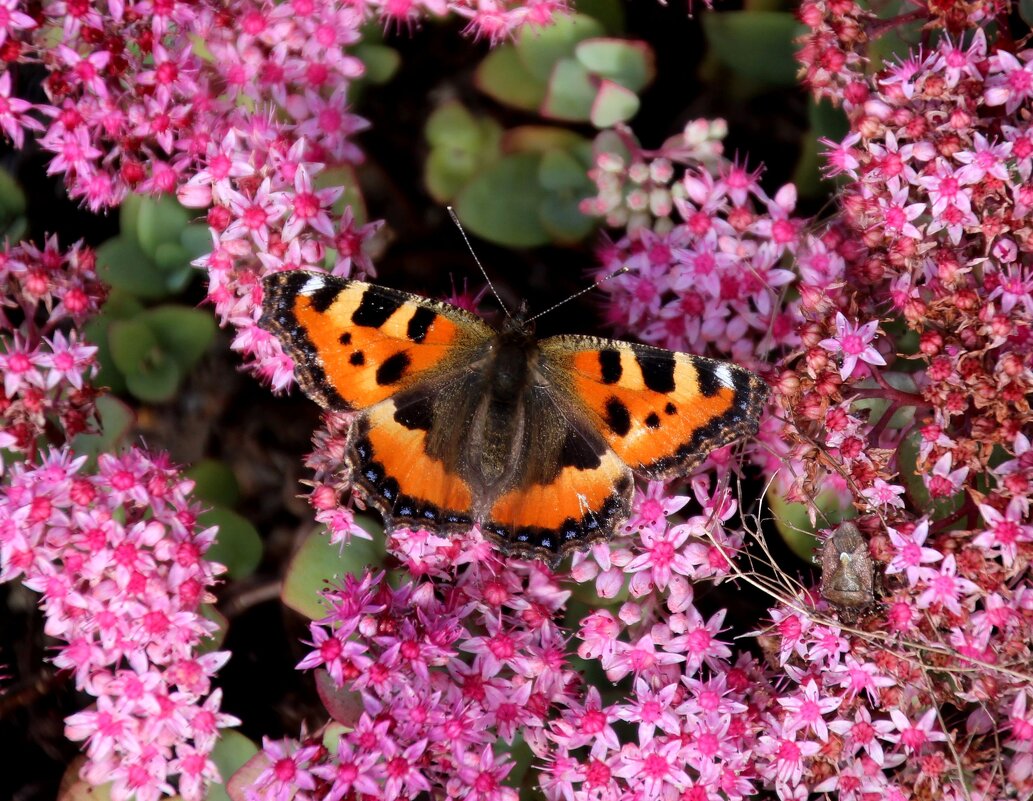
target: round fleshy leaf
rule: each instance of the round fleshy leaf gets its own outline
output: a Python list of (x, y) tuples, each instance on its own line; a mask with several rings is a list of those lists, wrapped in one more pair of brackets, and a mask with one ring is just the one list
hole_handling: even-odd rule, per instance
[(482, 130), (477, 118), (458, 101), (449, 101), (436, 108), (425, 123), (424, 134), (432, 146), (445, 146), (470, 150), (476, 150), (481, 144)]
[(583, 240), (595, 227), (597, 221), (582, 214), (579, 208), (580, 197), (570, 192), (560, 194), (550, 195), (541, 206), (541, 218), (543, 226), (550, 234), (553, 241), (559, 244), (574, 244)]
[(138, 245), (128, 237), (120, 236), (105, 241), (97, 250), (97, 272), (101, 280), (136, 297), (152, 299), (164, 297), (169, 293), (164, 275)]
[(571, 190), (586, 195), (591, 184), (587, 176), (587, 168), (575, 157), (563, 150), (549, 150), (543, 154), (539, 168), (539, 182), (543, 188), (553, 191)]
[(610, 38), (599, 38), (583, 41), (575, 49), (575, 57), (589, 72), (609, 79), (634, 92), (639, 92), (652, 81), (655, 75), (655, 61), (652, 48), (644, 42)]
[(229, 576), (235, 579), (245, 578), (253, 572), (260, 562), (262, 554), (262, 542), (256, 529), (246, 518), (227, 508), (218, 506), (201, 513), (198, 517), (198, 524), (203, 527), (217, 526), (219, 531), (205, 557), (226, 566)]
[(195, 464), (186, 471), (185, 475), (196, 483), (193, 492), (195, 497), (210, 504), (233, 508), (239, 500), (239, 486), (233, 471), (225, 462), (214, 459), (205, 459)]
[(515, 48), (525, 69), (540, 83), (548, 81), (557, 62), (573, 55), (576, 45), (586, 39), (602, 36), (605, 32), (601, 24), (596, 20), (579, 14), (557, 18), (550, 26), (534, 30), (530, 25), (522, 28), (516, 39)]
[(179, 244), (182, 231), (189, 222), (190, 213), (172, 198), (167, 196), (156, 199), (144, 198), (138, 209), (135, 232), (137, 240), (144, 252), (156, 260), (158, 246), (165, 244)]
[(136, 372), (126, 374), (126, 385), (129, 392), (142, 401), (153, 403), (162, 403), (171, 400), (177, 391), (182, 376), (182, 372), (176, 362), (167, 356), (163, 354), (146, 368)]
[(332, 719), (349, 727), (354, 727), (364, 710), (361, 695), (357, 692), (351, 691), (341, 687), (337, 687), (326, 670), (320, 669), (315, 671), (316, 688), (323, 705)]
[(348, 573), (358, 575), (367, 567), (375, 567), (381, 564), (384, 556), (382, 526), (368, 518), (357, 516), (356, 521), (365, 529), (373, 534), (374, 541), (354, 537), (348, 545), (331, 544), (323, 528), (319, 528), (310, 533), (292, 558), (285, 574), (281, 596), (286, 606), (313, 620), (325, 616), (327, 611), (322, 599), (321, 592), (331, 586), (337, 578)]
[(99, 397), (96, 402), (96, 413), (99, 421), (97, 433), (83, 433), (76, 436), (73, 441), (72, 446), (75, 453), (88, 456), (91, 464), (95, 464), (96, 457), (101, 453), (115, 453), (119, 452), (135, 421), (135, 415), (132, 409), (113, 394), (107, 394)]
[(186, 371), (197, 362), (214, 340), (216, 325), (211, 314), (207, 311), (176, 305), (164, 305), (143, 312), (139, 317), (154, 333), (160, 346)]
[(775, 86), (796, 87), (798, 64), (795, 59), (794, 39), (806, 30), (792, 13), (769, 11), (732, 11), (702, 15), (701, 20), (712, 53), (723, 64), (740, 75)]
[(591, 141), (568, 129), (554, 126), (528, 125), (513, 128), (506, 131), (501, 139), (501, 148), (506, 153), (529, 152), (545, 154), (553, 151), (580, 152), (584, 151), (591, 152)]
[(243, 766), (259, 752), (257, 745), (248, 738), (236, 731), (223, 729), (211, 753), (211, 758), (216, 765), (223, 780), (224, 785), (214, 784), (209, 787), (205, 801), (230, 801), (231, 797), (225, 787), (225, 783)]
[(525, 67), (514, 46), (506, 45), (495, 49), (482, 60), (475, 73), (475, 83), (480, 90), (490, 97), (503, 104), (527, 111), (537, 111), (545, 96), (545, 82), (534, 75)]
[(271, 768), (272, 764), (267, 754), (262, 750), (256, 749), (255, 754), (251, 757), (232, 774), (223, 774), (224, 786), (227, 794), (232, 801), (251, 801), (254, 797), (252, 793), (253, 786), (262, 773)]
[(109, 326), (109, 342), (111, 354), (115, 365), (123, 374), (128, 375), (145, 370), (160, 358), (161, 348), (156, 335), (147, 323), (138, 317), (134, 319), (115, 321)]
[(397, 50), (381, 44), (374, 44), (361, 41), (355, 46), (354, 55), (362, 61), (366, 69), (362, 79), (372, 84), (377, 85), (386, 83), (396, 74), (401, 62), (401, 57)]
[(538, 167), (541, 156), (531, 153), (519, 153), (501, 159), (477, 174), (456, 199), (457, 214), (471, 233), (494, 242), (511, 247), (533, 247), (548, 243), (550, 237), (540, 222), (539, 210), (547, 194), (538, 181)]
[(574, 59), (570, 58), (561, 60), (556, 64), (548, 84), (548, 92), (541, 108), (542, 115), (553, 119), (569, 121), (585, 121), (589, 119), (597, 91), (597, 84), (582, 64)]
[(603, 80), (600, 86), (591, 110), (590, 117), (592, 124), (601, 129), (609, 128), (620, 122), (628, 121), (637, 113), (640, 103), (638, 96), (628, 89), (610, 80)]
[(213, 604), (202, 604), (199, 608), (199, 614), (206, 619), (215, 623), (217, 627), (212, 636), (201, 640), (197, 650), (204, 654), (217, 651), (223, 646), (230, 622)]

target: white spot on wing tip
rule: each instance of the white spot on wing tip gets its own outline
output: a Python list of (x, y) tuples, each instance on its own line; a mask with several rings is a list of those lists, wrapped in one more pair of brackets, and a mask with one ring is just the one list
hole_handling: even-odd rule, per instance
[(722, 364), (715, 368), (715, 374), (722, 385), (727, 388), (734, 389), (735, 387), (734, 379), (730, 368), (726, 365)]
[(319, 276), (313, 276), (304, 284), (299, 293), (307, 296), (313, 294), (321, 289), (325, 286), (325, 282), (323, 278)]

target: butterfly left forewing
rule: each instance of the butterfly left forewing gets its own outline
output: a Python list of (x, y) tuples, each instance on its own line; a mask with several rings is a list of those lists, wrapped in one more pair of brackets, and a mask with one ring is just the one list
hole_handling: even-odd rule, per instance
[(617, 456), (635, 471), (654, 480), (684, 475), (715, 449), (756, 433), (768, 389), (762, 380), (752, 372), (733, 364), (638, 344), (578, 336), (558, 336), (541, 341), (541, 368), (548, 381), (589, 416)]
[(263, 315), (259, 324), (276, 334), (287, 353), (295, 360), (298, 380), (305, 392), (324, 407), (345, 412), (371, 407), (398, 392), (468, 364), (495, 334), (490, 327), (476, 316), (454, 306), (385, 287), (306, 270), (287, 270), (264, 277)]

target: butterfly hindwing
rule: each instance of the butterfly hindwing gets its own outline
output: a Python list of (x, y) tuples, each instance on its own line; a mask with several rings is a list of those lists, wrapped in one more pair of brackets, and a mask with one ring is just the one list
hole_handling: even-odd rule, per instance
[(769, 390), (756, 375), (733, 364), (637, 344), (580, 336), (558, 336), (541, 341), (542, 369), (552, 383), (564, 388), (571, 402), (582, 407), (600, 431), (610, 448), (634, 471), (652, 479), (663, 479), (686, 473), (713, 450), (756, 433), (761, 410)]
[(471, 349), (491, 338), (495, 333), (481, 319), (457, 307), (387, 288), (315, 272), (291, 269), (265, 277), (262, 326), (277, 334), (284, 348), (296, 363), (298, 379), (307, 394), (327, 409), (346, 411), (367, 408), (424, 379), (429, 374), (446, 372), (461, 366)]
[(354, 484), (365, 498), (381, 512), (388, 530), (402, 526), (426, 527), (436, 530), (457, 530), (469, 527), (474, 521), (475, 490), (460, 474), (451, 458), (435, 455), (429, 442), (434, 416), (433, 398), (415, 389), (410, 403), (389, 399), (362, 413), (353, 424), (347, 447), (347, 457)]

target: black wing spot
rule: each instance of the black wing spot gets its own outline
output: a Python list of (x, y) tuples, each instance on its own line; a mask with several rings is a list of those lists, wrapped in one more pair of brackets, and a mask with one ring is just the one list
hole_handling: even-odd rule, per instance
[(352, 322), (358, 326), (378, 328), (386, 322), (403, 303), (403, 299), (386, 296), (380, 292), (372, 289), (366, 289), (360, 302), (352, 315)]
[(621, 437), (625, 436), (629, 433), (631, 426), (631, 420), (629, 411), (625, 404), (616, 397), (610, 397), (607, 401), (605, 407), (606, 414), (604, 419), (608, 427), (616, 434)]
[(423, 342), (431, 325), (437, 317), (437, 313), (427, 307), (419, 306), (407, 324), (407, 335), (410, 340), (416, 343)]
[(349, 359), (349, 363), (354, 366), (361, 366), (365, 364), (365, 356), (363, 351), (355, 351), (350, 355)]
[(599, 359), (603, 384), (613, 384), (618, 382), (622, 375), (621, 355), (618, 350), (610, 349), (603, 349), (599, 351)]
[(644, 382), (647, 388), (655, 392), (662, 393), (672, 392), (675, 388), (674, 376), (676, 363), (673, 353), (663, 351), (658, 353), (651, 352), (648, 356), (636, 353), (636, 359), (640, 367)]
[(697, 367), (697, 383), (700, 391), (703, 396), (709, 398), (717, 394), (723, 386), (724, 386), (716, 373), (716, 371), (708, 367)]
[(677, 412), (677, 408), (672, 402), (668, 402), (664, 409), (665, 414), (670, 416), (675, 414)]
[[(394, 414), (394, 420), (409, 430), (430, 430), (433, 420), (433, 398), (428, 395), (410, 400), (396, 400), (399, 405)], [(404, 406), (400, 405), (404, 402)]]
[(339, 340), (340, 344), (346, 346), (350, 344), (352, 340), (352, 336), (350, 332), (345, 332), (340, 335)]
[(343, 288), (339, 284), (327, 282), (313, 292), (309, 295), (311, 307), (320, 313), (326, 312), (333, 304)]
[(561, 467), (574, 467), (579, 470), (590, 470), (598, 468), (601, 463), (600, 455), (586, 439), (575, 430), (571, 429), (567, 433), (561, 451)]
[(660, 427), (661, 421), (659, 417), (655, 412), (651, 412), (645, 419), (645, 423), (647, 427), (651, 429), (655, 429)]
[(411, 362), (409, 355), (404, 351), (400, 351), (387, 358), (377, 369), (375, 377), (377, 384), (383, 386), (397, 383), (401, 378)]

